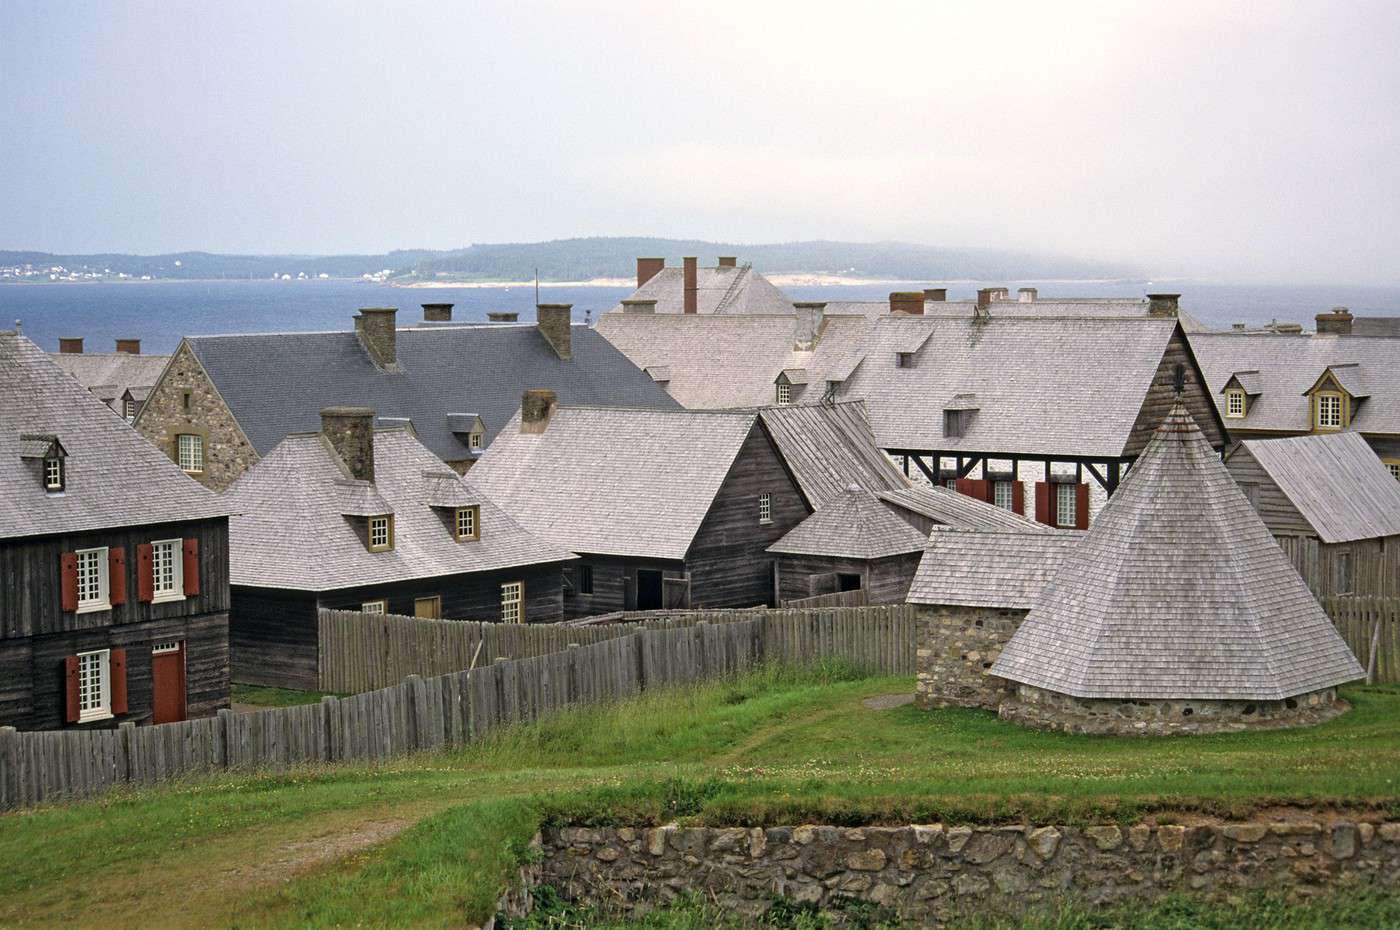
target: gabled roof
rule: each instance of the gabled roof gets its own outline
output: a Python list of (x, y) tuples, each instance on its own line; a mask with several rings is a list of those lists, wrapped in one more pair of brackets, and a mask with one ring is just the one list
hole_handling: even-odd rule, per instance
[[(698, 315), (729, 314), (794, 314), (795, 310), (790, 299), (764, 276), (747, 265), (734, 267), (697, 267), (697, 311)], [(684, 314), (684, 290), (683, 267), (666, 267), (626, 299), (655, 300), (657, 314)], [(622, 312), (620, 303), (614, 312)]]
[(814, 509), (841, 496), (852, 482), (874, 493), (905, 488), (909, 483), (876, 444), (862, 402), (853, 401), (823, 404), (774, 406), (762, 408), (759, 412), (768, 431), (809, 505)]
[[(123, 397), (126, 391), (132, 390), (134, 399), (141, 401), (146, 393), (158, 380), (170, 356), (116, 352), (112, 353), (56, 353), (48, 355), (56, 365), (82, 385), (95, 393), (105, 402), (115, 401)], [(137, 397), (136, 391), (143, 392)]]
[(930, 534), (923, 556), (907, 597), (908, 603), (1029, 610), (1036, 603), (1044, 586), (1073, 551), (1084, 534), (1078, 531), (1052, 530), (1037, 532), (1004, 529), (982, 530), (937, 528)]
[(560, 405), (554, 409), (542, 433), (522, 433), (518, 414), (512, 417), (470, 472), (473, 485), (510, 511), (527, 529), (575, 552), (676, 560), (683, 559), (759, 415), (752, 411), (704, 412)]
[(1400, 535), (1400, 485), (1359, 433), (1344, 432), (1275, 439), (1244, 441), (1231, 455), (1247, 450), (1325, 543), (1341, 543), (1355, 540)]
[(1308, 390), (1302, 393), (1309, 394), (1321, 388), (1329, 377), (1340, 388), (1353, 398), (1362, 399), (1370, 396), (1366, 386), (1365, 371), (1356, 363), (1336, 363), (1328, 366)]
[(26, 459), (64, 458), (67, 454), (65, 449), (54, 434), (19, 434), (19, 454), (21, 458)]
[(875, 495), (853, 483), (837, 498), (827, 503), (768, 548), (771, 553), (824, 556), (857, 560), (869, 560), (923, 551), (926, 541), (924, 536), (882, 504)]
[(572, 326), (572, 360), (560, 360), (534, 324), (490, 325), (407, 328), (397, 330), (398, 375), (384, 372), (371, 361), (354, 332), (255, 334), (189, 337), (185, 341), (212, 380), (258, 454), (265, 455), (287, 434), (319, 430), (320, 408), (348, 404), (372, 407), (383, 417), (412, 419), (421, 442), (444, 462), (471, 458), (465, 433), (455, 433), (447, 415), (473, 411), (485, 421), (488, 444), (516, 410), (526, 388), (550, 388), (579, 402), (677, 409), (678, 404), (607, 341), (586, 326)]
[[(330, 444), (318, 433), (288, 436), (225, 491), (224, 498), (240, 512), (230, 520), (230, 580), (237, 585), (325, 591), (561, 561), (573, 557), (566, 549), (535, 537), (462, 477), (443, 475), (441, 461), (403, 429), (374, 432), (374, 482), (351, 480)], [(458, 543), (452, 536), (452, 511), (441, 508), (443, 489), (434, 485), (448, 479), (459, 485), (465, 498), (480, 505), (480, 539)], [(369, 553), (349, 512), (360, 511), (359, 516), (394, 514), (393, 550)]]
[(1028, 533), (1053, 533), (1053, 529), (1016, 513), (947, 488), (924, 485), (913, 485), (896, 490), (880, 492), (878, 496), (890, 506), (908, 511), (930, 519), (941, 525), (963, 529), (1000, 530)]
[(1259, 370), (1235, 371), (1220, 390), (1223, 391), (1235, 386), (1245, 391), (1247, 395), (1258, 395), (1262, 390), (1263, 383)]
[(1352, 654), (1180, 401), (1159, 428), (1127, 477), (1049, 584), (990, 670), (995, 676), (1080, 698), (1278, 700), (1348, 682), (1363, 674)]
[[(1146, 298), (1058, 298), (1038, 297), (1033, 301), (994, 301), (989, 309), (992, 316), (1063, 318), (1147, 318), (1149, 302)], [(860, 315), (872, 320), (890, 316), (889, 301), (885, 300), (831, 301), (825, 307), (828, 315)], [(925, 300), (923, 316), (927, 318), (970, 319), (974, 316), (975, 299), (937, 301)], [(1177, 318), (1186, 332), (1209, 332), (1209, 328), (1187, 312), (1179, 311)]]
[[(13, 332), (0, 332), (0, 538), (80, 532), (107, 528), (202, 519), (229, 515), (230, 506), (179, 470), (169, 458), (134, 431), (129, 424), (51, 361), (50, 357), (28, 339)], [(47, 494), (33, 462), (20, 456), (36, 444), (22, 436), (56, 436), (66, 452), (63, 494)]]

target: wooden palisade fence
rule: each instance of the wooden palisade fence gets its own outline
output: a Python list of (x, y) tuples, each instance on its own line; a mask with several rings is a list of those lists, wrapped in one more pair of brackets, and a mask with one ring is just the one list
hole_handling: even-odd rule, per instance
[(1400, 598), (1364, 596), (1321, 597), (1321, 603), (1363, 668), (1368, 669), (1368, 681), (1373, 683), (1400, 684)]
[[(558, 709), (610, 701), (648, 689), (737, 674), (762, 663), (802, 662), (841, 656), (881, 673), (911, 675), (914, 667), (913, 608), (896, 606), (799, 611), (691, 612), (670, 619), (650, 618), (639, 624), (605, 627), (613, 637), (577, 646), (580, 630), (567, 628), (563, 649), (506, 659), (429, 678), (412, 676), (399, 684), (342, 698), (326, 697), (318, 704), (236, 714), (226, 710), (211, 718), (143, 727), (127, 725), (108, 730), (23, 732), (0, 727), (0, 810), (60, 799), (91, 796), (117, 785), (149, 785), (197, 774), (282, 768), (309, 763), (379, 760), (411, 752), (466, 744), (501, 726), (533, 720)], [(523, 650), (546, 647), (524, 634), (513, 644)], [(497, 653), (507, 648), (489, 632), (482, 635)]]

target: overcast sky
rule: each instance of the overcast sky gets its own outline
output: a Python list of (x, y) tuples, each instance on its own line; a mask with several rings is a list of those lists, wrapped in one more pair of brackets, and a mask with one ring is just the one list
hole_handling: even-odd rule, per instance
[(597, 235), (655, 235), (755, 242), (821, 238), (1029, 248), (1132, 261), (1162, 274), (1362, 283), (1400, 280), (1400, 3), (1122, 3), (816, 2), (459, 3), (64, 3), (47, 0), (0, 6), (0, 247), (66, 251), (352, 252)]

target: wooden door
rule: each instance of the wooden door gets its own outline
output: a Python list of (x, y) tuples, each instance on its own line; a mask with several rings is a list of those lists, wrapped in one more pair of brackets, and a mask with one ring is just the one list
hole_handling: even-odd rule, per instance
[(181, 641), (156, 643), (152, 649), (152, 695), (153, 723), (157, 724), (182, 721), (186, 719), (186, 666), (185, 643)]
[(414, 604), (414, 617), (428, 619), (441, 619), (441, 599), (439, 595), (430, 597), (416, 598)]
[(662, 571), (638, 569), (637, 574), (637, 610), (654, 610), (661, 609), (663, 605)]

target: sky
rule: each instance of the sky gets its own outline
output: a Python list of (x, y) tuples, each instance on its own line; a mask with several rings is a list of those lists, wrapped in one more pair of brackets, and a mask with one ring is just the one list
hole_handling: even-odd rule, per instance
[(598, 235), (651, 235), (745, 242), (827, 239), (1029, 249), (1130, 262), (1163, 275), (1347, 283), (1400, 283), (1400, 3), (992, 2), (833, 3), (503, 2), (89, 2), (6, 0), (0, 7), (0, 247), (67, 252), (349, 253)]

